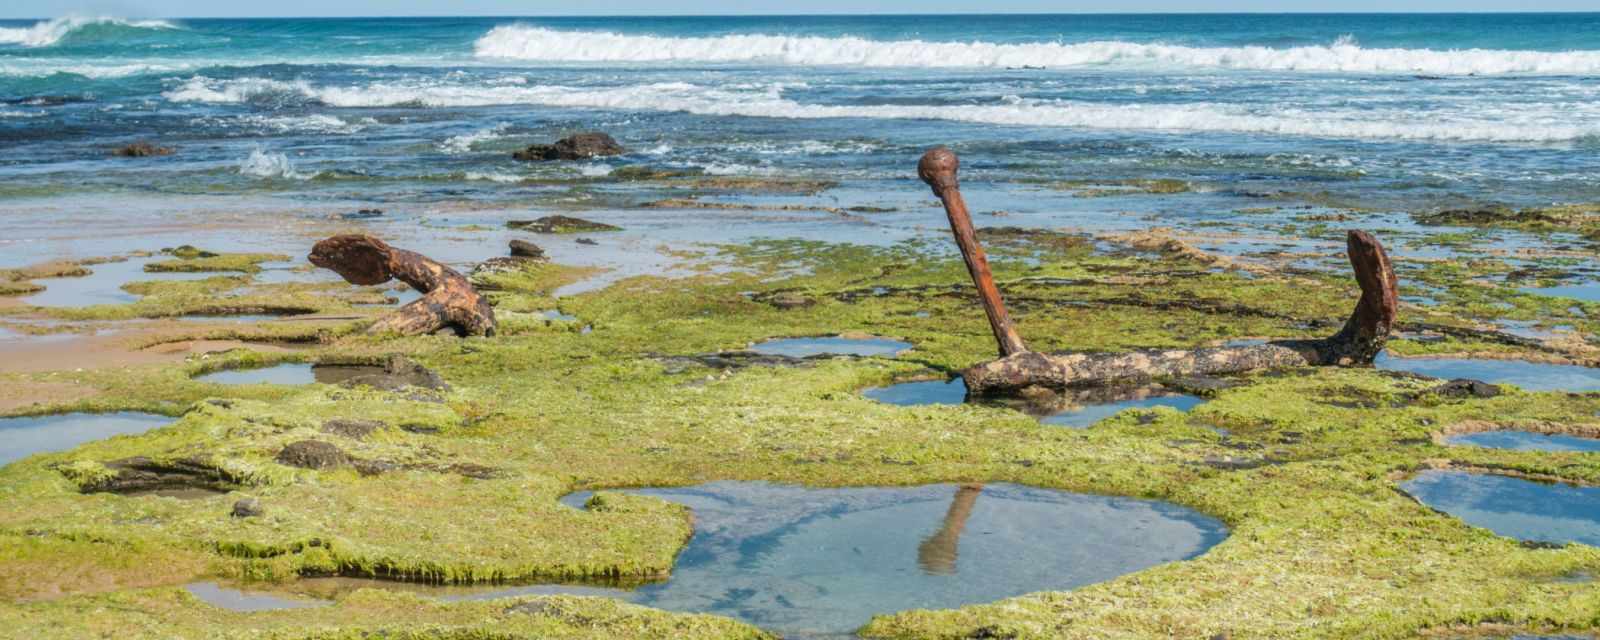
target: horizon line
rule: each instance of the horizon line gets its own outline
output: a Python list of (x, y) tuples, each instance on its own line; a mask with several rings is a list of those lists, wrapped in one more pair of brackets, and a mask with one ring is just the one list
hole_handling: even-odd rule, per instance
[[(1535, 11), (1513, 10), (1439, 11), (1309, 11), (1134, 11), (1116, 12), (1094, 11), (1065, 11), (930, 12), (925, 13), (891, 12), (763, 13), (683, 13), (535, 14), (498, 13), (469, 15), (437, 13), (424, 13), (377, 15), (343, 14), (286, 16), (158, 15), (114, 16), (120, 18), (149, 18), (178, 20), (273, 19), (296, 20), (330, 19), (476, 18), (682, 18), (686, 17), (717, 18), (764, 17), (775, 18), (846, 17), (917, 17), (940, 16), (963, 17), (1006, 16), (1120, 16), (1281, 15), (1331, 16), (1396, 15), (1438, 16), (1445, 15), (1577, 15), (1600, 14), (1600, 10), (1555, 10)], [(8, 21), (46, 21), (73, 16), (107, 16), (107, 12), (78, 12), (74, 11), (51, 17), (0, 17)]]

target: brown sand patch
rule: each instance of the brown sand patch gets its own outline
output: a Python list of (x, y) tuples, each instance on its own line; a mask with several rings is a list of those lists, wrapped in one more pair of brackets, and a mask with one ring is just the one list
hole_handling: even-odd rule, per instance
[(192, 340), (165, 342), (142, 348), (138, 345), (151, 343), (152, 334), (145, 332), (128, 332), (114, 335), (80, 336), (62, 340), (36, 341), (22, 340), (0, 343), (0, 373), (29, 373), (99, 369), (181, 362), (189, 357), (238, 349), (248, 349), (265, 353), (285, 353), (294, 349), (275, 345), (229, 340)]
[(12, 381), (0, 386), (0, 412), (9, 413), (37, 405), (54, 405), (75, 402), (95, 395), (100, 391), (94, 387), (68, 382)]

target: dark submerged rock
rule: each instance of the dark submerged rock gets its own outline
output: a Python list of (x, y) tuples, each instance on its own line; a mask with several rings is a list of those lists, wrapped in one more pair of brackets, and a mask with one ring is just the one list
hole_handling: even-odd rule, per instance
[(609, 135), (602, 132), (585, 132), (564, 138), (553, 144), (535, 144), (513, 154), (514, 159), (528, 161), (579, 160), (605, 156), (611, 156), (623, 154), (627, 151)]
[(276, 459), (280, 464), (301, 468), (317, 470), (333, 469), (350, 464), (350, 459), (341, 449), (330, 443), (312, 440), (305, 440), (292, 443), (286, 446), (277, 454)]
[(1477, 380), (1469, 379), (1455, 379), (1431, 389), (1426, 393), (1449, 398), (1490, 398), (1497, 397), (1502, 393), (1502, 389), (1498, 386)]
[(545, 234), (565, 234), (587, 232), (621, 231), (620, 227), (562, 215), (553, 215), (531, 220), (513, 220), (506, 223), (507, 228), (525, 230)]
[(113, 156), (132, 158), (162, 156), (171, 155), (176, 150), (170, 147), (161, 147), (146, 141), (141, 141), (126, 145), (113, 151)]
[(514, 239), (509, 242), (510, 255), (516, 257), (538, 259), (544, 259), (546, 256), (544, 250), (540, 247), (532, 243), (522, 240)]

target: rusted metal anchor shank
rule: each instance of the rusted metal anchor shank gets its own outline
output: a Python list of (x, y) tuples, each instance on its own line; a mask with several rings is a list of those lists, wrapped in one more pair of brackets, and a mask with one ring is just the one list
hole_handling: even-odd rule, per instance
[(957, 176), (959, 161), (956, 155), (946, 147), (938, 147), (926, 152), (919, 164), (919, 177), (930, 186), (945, 208), (954, 235), (970, 274), (978, 289), (980, 298), (999, 347), (1001, 357), (1013, 356), (1027, 351), (1011, 320), (992, 276), (984, 251), (979, 242), (968, 211), (960, 191)]

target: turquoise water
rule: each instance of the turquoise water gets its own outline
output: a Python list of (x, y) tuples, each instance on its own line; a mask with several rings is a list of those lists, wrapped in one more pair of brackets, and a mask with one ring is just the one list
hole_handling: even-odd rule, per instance
[[(1164, 563), (1195, 557), (1224, 539), (1228, 532), (1223, 523), (1194, 511), (1164, 502), (1080, 494), (1012, 485), (821, 489), (747, 482), (717, 482), (694, 487), (629, 491), (685, 504), (693, 510), (696, 532), (677, 559), (669, 581), (641, 587), (624, 597), (639, 604), (676, 611), (703, 612), (733, 617), (791, 638), (844, 637), (875, 615), (916, 608), (942, 609), (1040, 591), (1071, 589)], [(584, 494), (563, 498), (570, 505), (581, 506)]]
[(1457, 517), (1470, 524), (1488, 529), (1500, 535), (1537, 542), (1558, 543), (1575, 542), (1590, 545), (1600, 545), (1600, 488), (1541, 483), (1503, 476), (1455, 471), (1426, 471), (1401, 486), (1423, 503)]
[[(525, 179), (602, 177), (620, 165), (646, 164), (719, 174), (809, 174), (899, 185), (919, 150), (937, 142), (957, 145), (969, 180), (1160, 177), (1247, 182), (1253, 187), (1383, 190), (1386, 198), (1426, 200), (1446, 192), (1528, 203), (1600, 200), (1600, 153), (1600, 15), (1172, 15), (586, 18), (286, 19), (130, 21), (106, 17), (0, 22), (0, 129), (8, 161), (0, 169), (0, 195), (113, 191), (180, 193), (276, 193), (316, 199), (357, 195), (370, 202), (535, 196), (543, 189)], [(574, 166), (530, 166), (508, 158), (519, 146), (585, 128), (607, 129), (633, 151), (628, 156)], [(145, 137), (180, 149), (170, 158), (108, 159), (109, 148)]]

